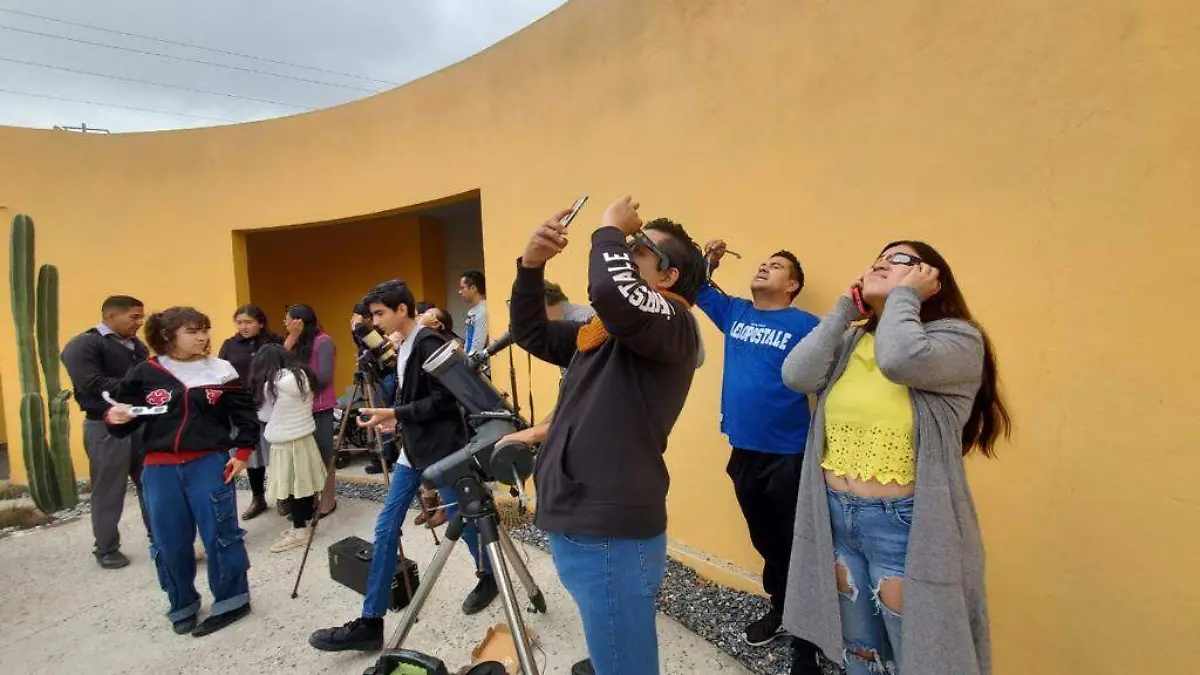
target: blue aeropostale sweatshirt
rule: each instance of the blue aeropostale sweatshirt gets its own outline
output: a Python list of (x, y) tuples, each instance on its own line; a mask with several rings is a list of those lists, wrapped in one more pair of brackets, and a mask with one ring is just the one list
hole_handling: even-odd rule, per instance
[(782, 382), (782, 363), (797, 343), (818, 325), (819, 318), (795, 307), (773, 310), (759, 310), (747, 299), (728, 296), (707, 284), (698, 295), (697, 304), (725, 335), (725, 355), (721, 401), (721, 430), (735, 448), (768, 453), (791, 454), (804, 452), (810, 421), (810, 412), (806, 396), (788, 389)]

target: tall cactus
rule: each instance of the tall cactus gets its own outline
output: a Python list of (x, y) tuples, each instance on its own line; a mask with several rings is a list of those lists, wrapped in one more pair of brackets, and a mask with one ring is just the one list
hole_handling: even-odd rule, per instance
[(59, 278), (57, 268), (52, 265), (42, 265), (39, 269), (37, 285), (36, 331), (38, 351), (46, 386), (49, 420), (49, 452), (58, 488), (62, 508), (73, 508), (78, 502), (75, 476), (70, 450), (69, 391), (60, 388), (60, 351), (58, 342), (59, 314), (58, 298)]
[[(12, 224), (10, 275), (11, 304), (17, 340), (19, 369), (22, 393), (19, 412), (21, 423), (23, 452), (31, 496), (38, 508), (47, 514), (75, 506), (78, 500), (69, 448), (69, 416), (67, 402), (71, 393), (60, 389), (58, 340), (58, 276), (56, 268), (47, 264), (39, 270), (36, 287), (34, 283), (35, 237), (33, 220), (24, 215), (16, 215)], [(38, 369), (39, 351), (49, 399), (50, 441), (46, 435), (46, 400), (42, 394)]]

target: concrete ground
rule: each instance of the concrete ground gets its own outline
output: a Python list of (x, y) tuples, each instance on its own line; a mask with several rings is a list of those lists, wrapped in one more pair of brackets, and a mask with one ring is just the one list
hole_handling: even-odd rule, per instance
[[(272, 512), (244, 524), (253, 567), (250, 572), (254, 613), (219, 633), (201, 639), (173, 634), (165, 617), (165, 596), (159, 588), (131, 495), (122, 524), (123, 548), (133, 563), (121, 571), (103, 571), (92, 560), (90, 527), (87, 517), (45, 529), (19, 533), (0, 541), (0, 673), (27, 674), (85, 673), (89, 675), (181, 673), (358, 675), (374, 660), (371, 656), (353, 653), (329, 654), (308, 647), (307, 636), (315, 629), (343, 623), (359, 615), (362, 597), (330, 580), (326, 548), (332, 543), (352, 534), (369, 540), (380, 504), (340, 497), (338, 512), (321, 522), (297, 600), (289, 597), (302, 549), (273, 555), (268, 547), (287, 523)], [(443, 658), (452, 674), (469, 662), (470, 649), (483, 638), (489, 625), (505, 621), (499, 600), (478, 616), (465, 617), (458, 608), (474, 582), (468, 555), (456, 549), (405, 646)], [(578, 613), (556, 576), (549, 555), (518, 542), (517, 546), (545, 594), (549, 608), (548, 614), (525, 614), (527, 624), (540, 637), (541, 651), (536, 653), (542, 675), (568, 674), (571, 664), (586, 654)], [(663, 674), (749, 673), (736, 661), (670, 619), (660, 616), (658, 629)], [(407, 526), (406, 553), (420, 564), (422, 574), (435, 549), (429, 533)], [(210, 602), (202, 562), (197, 587), (205, 601), (204, 616)], [(388, 617), (387, 631), (395, 627), (399, 614)], [(248, 496), (241, 492), (238, 503), (244, 505)], [(523, 608), (527, 603), (523, 592), (518, 593)]]

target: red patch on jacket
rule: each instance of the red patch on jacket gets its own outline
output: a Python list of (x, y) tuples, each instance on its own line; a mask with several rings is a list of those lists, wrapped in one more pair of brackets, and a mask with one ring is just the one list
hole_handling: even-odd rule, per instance
[(168, 404), (172, 398), (171, 391), (161, 388), (152, 391), (146, 395), (145, 402), (151, 406), (159, 406)]
[(216, 406), (223, 393), (223, 391), (219, 389), (210, 389), (205, 390), (207, 400), (210, 405)]

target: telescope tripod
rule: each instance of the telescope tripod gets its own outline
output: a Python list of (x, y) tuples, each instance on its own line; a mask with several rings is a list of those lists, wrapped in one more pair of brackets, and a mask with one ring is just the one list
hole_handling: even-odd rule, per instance
[(384, 657), (402, 646), (439, 577), (467, 522), (476, 528), (481, 546), (488, 557), (503, 605), (508, 625), (512, 633), (523, 675), (535, 675), (539, 673), (525, 629), (509, 570), (509, 563), (527, 591), (532, 606), (529, 611), (546, 613), (547, 607), (545, 599), (509, 536), (500, 526), (491, 492), (477, 476), (467, 474), (453, 483), (460, 509), (448, 525), (443, 542), (439, 545), (411, 602), (403, 614), (399, 625), (385, 647)]

